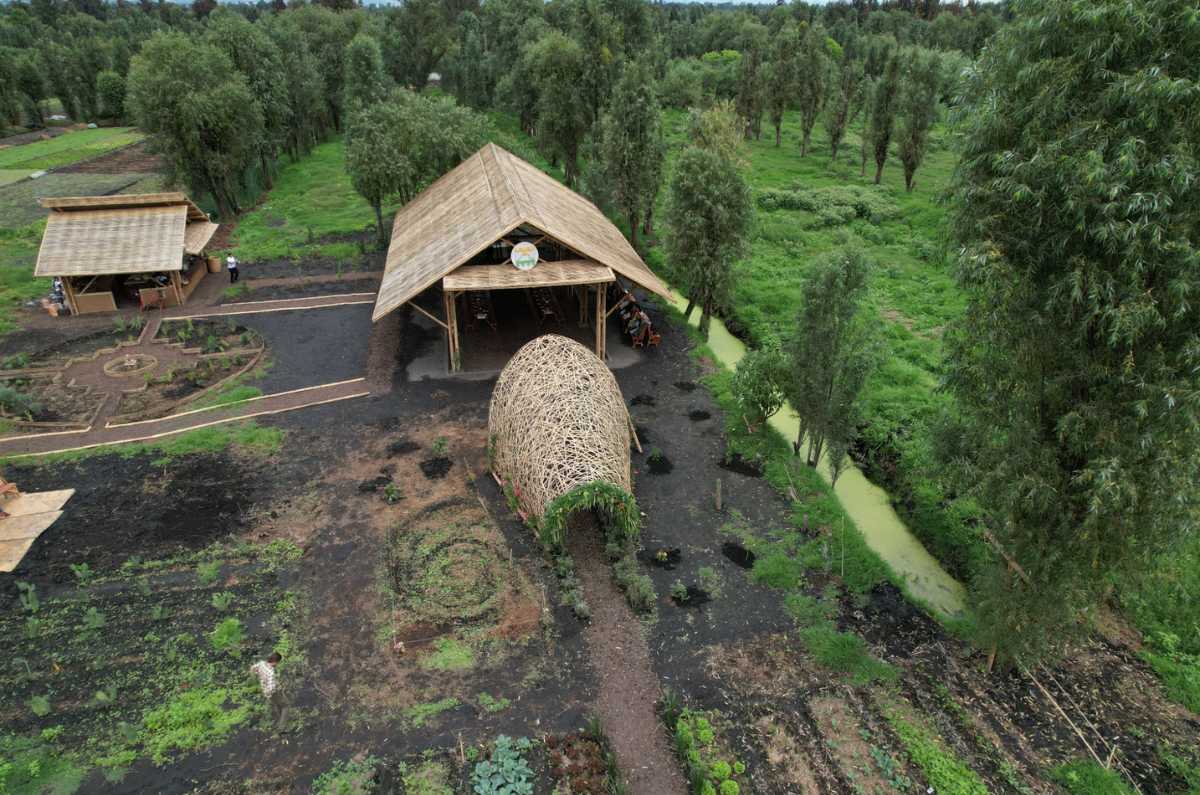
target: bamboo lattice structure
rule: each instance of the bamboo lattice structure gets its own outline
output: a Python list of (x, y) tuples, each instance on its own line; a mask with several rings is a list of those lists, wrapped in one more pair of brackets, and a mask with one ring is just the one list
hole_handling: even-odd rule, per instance
[(613, 374), (597, 356), (579, 343), (559, 335), (545, 335), (530, 341), (517, 352), (502, 371), (494, 390), (489, 411), (489, 448), (492, 470), (512, 491), (521, 509), (538, 522), (552, 501), (578, 487), (601, 481), (631, 492), (630, 461), (630, 426), (626, 405)]

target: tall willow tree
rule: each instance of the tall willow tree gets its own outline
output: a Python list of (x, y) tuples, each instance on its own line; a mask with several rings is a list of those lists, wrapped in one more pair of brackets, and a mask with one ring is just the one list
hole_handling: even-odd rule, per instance
[(906, 191), (912, 192), (915, 172), (923, 161), (928, 145), (929, 132), (937, 116), (938, 97), (942, 81), (942, 70), (939, 55), (934, 51), (917, 47), (909, 48), (905, 57), (904, 81), (899, 93), (897, 117), (898, 121), (897, 133), (899, 156), (904, 168)]
[(172, 174), (184, 178), (193, 189), (211, 194), (224, 220), (239, 210), (238, 196), (248, 170), (256, 165), (263, 128), (262, 108), (244, 77), (223, 50), (181, 33), (160, 33), (149, 39), (132, 61), (127, 82), (127, 105), (134, 122), (148, 135), (152, 148), (165, 157)]
[(575, 186), (579, 175), (579, 150), (592, 125), (591, 105), (584, 88), (584, 77), (588, 72), (584, 50), (575, 40), (556, 30), (551, 30), (543, 35), (533, 46), (528, 54), (537, 80), (538, 105), (537, 114), (537, 134), (544, 147), (562, 160), (567, 185)]
[(676, 274), (682, 278), (689, 303), (685, 316), (689, 316), (695, 305), (701, 311), (700, 332), (707, 340), (711, 316), (728, 304), (732, 280), (732, 264), (743, 254), (753, 213), (749, 188), (732, 160), (716, 150), (690, 145), (676, 158), (669, 186), (666, 214), (667, 233), (666, 238), (667, 258)]
[(1200, 461), (1200, 196), (1200, 131), (1195, 110), (1200, 106), (1200, 20), (1192, 0), (1146, 0), (1133, 6), (1121, 0), (1016, 0), (1014, 23), (996, 36), (969, 77), (962, 116), (964, 153), (955, 178), (952, 233), (960, 249), (958, 279), (969, 301), (948, 335), (948, 384), (959, 406), (958, 444), (945, 450), (963, 489), (980, 503), (1001, 556), (1010, 561), (981, 578), (976, 592), (981, 639), (1007, 657), (1028, 660), (1062, 647), (1104, 598), (1114, 575), (1143, 572), (1160, 553), (1197, 532)]
[(786, 345), (787, 375), (782, 379), (784, 392), (799, 418), (799, 431), (795, 446), (797, 455), (807, 441), (807, 464), (815, 468), (828, 448), (831, 476), (836, 480), (858, 425), (860, 394), (874, 362), (874, 347), (869, 320), (864, 310), (870, 265), (864, 254), (855, 248), (834, 252), (815, 264), (804, 280), (801, 304), (794, 333)]
[(826, 35), (823, 27), (816, 25), (807, 28), (802, 35), (797, 65), (797, 91), (796, 95), (801, 117), (802, 139), (800, 145), (801, 157), (808, 153), (812, 130), (825, 104), (828, 91), (829, 58), (826, 47)]
[(661, 120), (661, 112), (650, 67), (642, 62), (627, 67), (617, 85), (608, 111), (603, 118), (600, 151), (603, 167), (613, 202), (628, 219), (633, 246), (637, 247), (639, 226), (655, 200), (660, 186), (665, 149)]
[(794, 101), (798, 74), (797, 63), (797, 52), (799, 48), (799, 32), (794, 23), (788, 21), (775, 35), (771, 43), (770, 59), (765, 69), (765, 105), (775, 132), (775, 147), (781, 146), (781, 127), (785, 112)]
[(895, 126), (896, 102), (900, 87), (900, 58), (896, 53), (889, 58), (882, 74), (872, 87), (871, 106), (866, 135), (875, 160), (876, 168), (874, 180), (875, 184), (880, 184)]
[(352, 114), (356, 111), (384, 100), (389, 94), (391, 81), (385, 69), (381, 46), (375, 38), (363, 32), (353, 38), (345, 50), (344, 61), (343, 88), (344, 92), (343, 104), (347, 112)]
[(836, 69), (828, 110), (824, 117), (824, 125), (830, 139), (831, 160), (836, 160), (839, 148), (846, 132), (863, 106), (864, 102), (863, 82), (864, 78), (864, 65), (855, 56), (855, 51), (850, 41), (845, 48)]

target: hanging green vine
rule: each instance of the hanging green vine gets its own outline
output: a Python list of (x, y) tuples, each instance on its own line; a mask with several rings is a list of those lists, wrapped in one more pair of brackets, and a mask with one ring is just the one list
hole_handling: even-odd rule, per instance
[(640, 512), (632, 495), (612, 483), (598, 480), (580, 485), (561, 495), (550, 502), (540, 523), (539, 535), (543, 543), (552, 548), (561, 547), (564, 541), (564, 530), (567, 517), (579, 510), (607, 509), (611, 516), (614, 530), (626, 541), (636, 541), (640, 531)]

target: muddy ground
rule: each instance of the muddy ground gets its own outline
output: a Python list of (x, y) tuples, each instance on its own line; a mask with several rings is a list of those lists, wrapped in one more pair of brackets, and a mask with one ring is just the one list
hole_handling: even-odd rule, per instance
[[(46, 466), (22, 465), (8, 470), (24, 489), (77, 488), (66, 514), (38, 540), (15, 576), (0, 575), (1, 610), (16, 611), (16, 580), (51, 589), (71, 586), (73, 563), (112, 573), (133, 554), (145, 560), (169, 557), (231, 538), (258, 544), (285, 537), (304, 551), (280, 573), (304, 605), (293, 628), (303, 652), (293, 683), (295, 727), (281, 738), (247, 724), (216, 748), (183, 756), (163, 768), (141, 758), (116, 782), (94, 772), (82, 784), (84, 793), (301, 792), (335, 761), (369, 753), (394, 763), (429, 751), (461, 789), (471, 767), (464, 754), (500, 733), (532, 737), (581, 729), (591, 711), (597, 680), (587, 658), (580, 620), (558, 602), (558, 582), (531, 532), (514, 518), (486, 469), (486, 413), (492, 382), (406, 381), (401, 368), (424, 341), (411, 324), (402, 331), (391, 393), (281, 414), (260, 421), (287, 431), (280, 453), (266, 457), (229, 451), (161, 460), (154, 454), (97, 457)], [(1087, 755), (1084, 744), (1029, 678), (1017, 672), (982, 673), (983, 659), (907, 603), (889, 586), (852, 597), (824, 570), (808, 572), (809, 593), (830, 595), (836, 626), (864, 637), (870, 650), (900, 671), (895, 685), (858, 685), (817, 665), (802, 648), (778, 591), (753, 583), (747, 559), (723, 529), (735, 521), (766, 538), (789, 525), (793, 509), (752, 467), (725, 463), (724, 417), (705, 387), (683, 331), (664, 324), (664, 342), (640, 363), (616, 372), (644, 450), (633, 455), (636, 497), (645, 516), (642, 563), (659, 596), (645, 631), (654, 672), (685, 705), (709, 711), (723, 746), (745, 764), (753, 792), (923, 791), (929, 782), (893, 729), (895, 717), (921, 722), (995, 791), (1055, 792), (1046, 775), (1052, 766)], [(1034, 674), (1076, 722), (1118, 744), (1119, 757), (1146, 792), (1183, 792), (1183, 783), (1164, 763), (1158, 747), (1194, 748), (1200, 729), (1197, 718), (1166, 702), (1147, 668), (1127, 646), (1100, 640), (1065, 664)], [(370, 305), (238, 317), (265, 337), (275, 365), (255, 384), (270, 392), (361, 376), (366, 368)], [(396, 568), (397, 533), (437, 531), (447, 505), (461, 505), (478, 541), (465, 557), (445, 559), (482, 575), (449, 579), (468, 619), (419, 619), (408, 595), (421, 570)], [(467, 667), (431, 668), (433, 655), (451, 640), (473, 650)], [(555, 781), (545, 752), (537, 752), (538, 792), (550, 792)], [(703, 597), (680, 602), (669, 596), (676, 580)], [(660, 565), (654, 550), (680, 550)], [(721, 480), (722, 510), (713, 505), (717, 479)], [(23, 731), (44, 725), (23, 717)]]

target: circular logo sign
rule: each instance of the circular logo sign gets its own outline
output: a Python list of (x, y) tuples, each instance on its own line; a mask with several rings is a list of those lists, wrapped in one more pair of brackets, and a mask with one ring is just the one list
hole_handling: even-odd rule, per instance
[(531, 269), (538, 263), (539, 257), (539, 253), (537, 248), (533, 243), (527, 242), (522, 242), (514, 246), (511, 253), (510, 259), (514, 267), (522, 271), (526, 271)]

